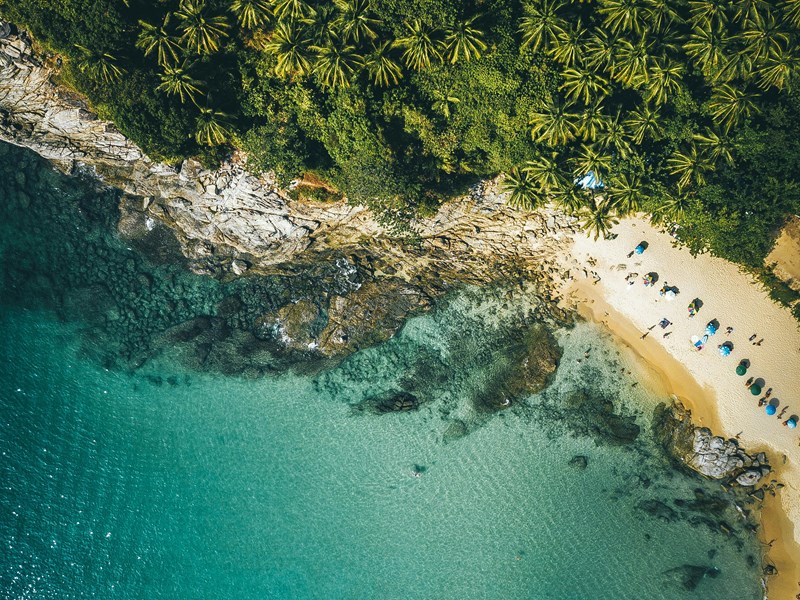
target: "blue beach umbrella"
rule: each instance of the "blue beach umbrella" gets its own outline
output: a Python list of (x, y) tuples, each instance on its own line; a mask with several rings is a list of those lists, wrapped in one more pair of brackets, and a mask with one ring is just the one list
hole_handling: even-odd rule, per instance
[(731, 353), (731, 348), (728, 346), (724, 345), (719, 348), (719, 352), (721, 356), (729, 356)]
[(771, 416), (775, 415), (776, 411), (776, 407), (774, 405), (770, 404), (768, 405), (767, 405), (765, 410), (767, 415)]
[(637, 255), (641, 255), (644, 251), (645, 248), (640, 244), (635, 247), (634, 251)]
[(787, 421), (787, 426), (792, 429), (796, 428), (797, 424), (796, 420), (791, 418)]
[(717, 330), (716, 326), (712, 323), (708, 323), (705, 330), (708, 335), (713, 335), (715, 334)]

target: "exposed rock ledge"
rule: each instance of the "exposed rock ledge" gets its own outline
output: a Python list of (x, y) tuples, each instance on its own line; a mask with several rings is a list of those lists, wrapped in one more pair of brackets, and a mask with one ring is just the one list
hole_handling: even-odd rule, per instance
[(344, 202), (319, 204), (291, 201), (267, 178), (253, 176), (245, 170), (246, 159), (238, 155), (215, 171), (203, 169), (197, 161), (187, 160), (178, 168), (154, 162), (111, 124), (97, 119), (83, 99), (52, 84), (51, 70), (34, 53), (24, 33), (0, 40), (0, 139), (29, 148), (67, 172), (90, 169), (105, 182), (139, 198), (145, 217), (161, 220), (174, 230), (193, 271), (217, 275), (238, 275), (248, 270), (261, 273), (293, 272), (293, 266), (332, 256), (359, 255), (372, 276), (397, 278), (416, 283), (482, 282), (514, 274), (529, 275), (548, 269), (544, 264), (575, 227), (573, 220), (559, 212), (547, 210), (525, 214), (508, 208), (492, 181), (477, 185), (469, 196), (448, 203), (433, 217), (413, 223), (419, 243), (410, 244), (381, 226), (367, 209)]
[(744, 487), (754, 486), (771, 471), (766, 455), (762, 453), (752, 456), (739, 447), (737, 441), (716, 436), (707, 428), (694, 426), (691, 419), (691, 412), (678, 402), (674, 402), (672, 407), (662, 403), (655, 410), (653, 426), (655, 436), (681, 463), (703, 475), (713, 479), (728, 480)]

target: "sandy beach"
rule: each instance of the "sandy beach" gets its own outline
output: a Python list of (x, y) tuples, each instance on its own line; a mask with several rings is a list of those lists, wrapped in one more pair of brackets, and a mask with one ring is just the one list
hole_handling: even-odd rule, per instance
[[(562, 269), (569, 269), (572, 280), (565, 282), (562, 292), (565, 304), (576, 307), (585, 317), (604, 324), (654, 369), (665, 392), (677, 395), (692, 411), (695, 423), (709, 427), (717, 435), (736, 438), (749, 453), (765, 450), (775, 471), (768, 477), (786, 484), (776, 498), (767, 498), (763, 515), (762, 541), (771, 543), (769, 558), (779, 573), (768, 581), (769, 599), (793, 599), (800, 589), (800, 430), (782, 425), (788, 418), (800, 416), (800, 327), (788, 310), (772, 301), (759, 283), (730, 262), (704, 254), (693, 258), (688, 250), (677, 247), (673, 238), (640, 219), (626, 219), (614, 228), (616, 239), (596, 241), (587, 236), (576, 235), (572, 252), (564, 257)], [(720, 330), (708, 339), (703, 350), (697, 350), (691, 340), (704, 336), (706, 325), (716, 319)], [(777, 404), (777, 416), (768, 416), (757, 400), (771, 387), (770, 400)], [(751, 376), (765, 381), (761, 396), (753, 396), (744, 384)], [(688, 316), (688, 304), (697, 297), (703, 304), (694, 318)], [(734, 370), (743, 358), (751, 362), (747, 375), (739, 377)], [(677, 296), (671, 300), (658, 292), (664, 284), (677, 288)], [(657, 284), (645, 288), (642, 278), (650, 272), (658, 274)], [(721, 356), (717, 347), (728, 341), (733, 346), (730, 356)], [(642, 255), (629, 253), (642, 241), (648, 244)], [(657, 325), (664, 317), (672, 323), (665, 329)], [(638, 273), (632, 286), (625, 279), (631, 273)]]

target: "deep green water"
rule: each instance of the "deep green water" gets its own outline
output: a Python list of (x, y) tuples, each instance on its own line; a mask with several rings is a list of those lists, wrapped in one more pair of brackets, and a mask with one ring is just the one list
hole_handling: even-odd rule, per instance
[[(352, 356), (337, 368), (308, 376), (287, 370), (279, 360), (232, 377), (228, 363), (214, 362), (210, 372), (200, 372), (182, 350), (163, 342), (163, 331), (193, 317), (224, 314), (229, 328), (244, 327), (256, 312), (303, 294), (315, 295), (314, 282), (347, 287), (350, 275), (250, 281), (224, 285), (188, 273), (181, 264), (148, 261), (113, 235), (116, 195), (58, 175), (29, 153), (0, 145), (1, 266), (0, 363), (0, 598), (282, 598), (359, 599), (441, 598), (665, 600), (691, 599), (746, 600), (761, 598), (758, 540), (719, 487), (675, 469), (650, 439), (649, 420), (658, 398), (636, 382), (637, 365), (588, 323), (555, 333), (565, 353), (550, 388), (498, 413), (480, 410), (480, 402), (515, 361), (514, 332), (530, 320), (525, 298), (497, 290), (468, 290), (450, 297), (431, 314), (411, 320), (393, 340)], [(584, 409), (610, 401), (619, 420), (642, 428), (634, 443), (612, 443), (597, 418), (584, 418)], [(379, 415), (359, 409), (367, 398), (403, 389), (424, 401), (417, 412)], [(708, 570), (689, 591), (686, 564)], [(567, 465), (576, 454), (588, 457), (586, 470)], [(234, 294), (240, 301), (235, 310), (221, 310)]]

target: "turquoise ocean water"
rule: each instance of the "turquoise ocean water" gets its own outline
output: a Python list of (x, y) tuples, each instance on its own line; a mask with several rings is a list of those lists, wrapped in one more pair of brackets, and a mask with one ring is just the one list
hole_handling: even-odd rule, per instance
[[(141, 347), (151, 348), (159, 330), (196, 315), (215, 314), (232, 288), (190, 274), (180, 265), (150, 263), (114, 237), (114, 194), (58, 175), (29, 153), (0, 145), (1, 258), (0, 379), (0, 598), (118, 598), (521, 599), (754, 600), (761, 597), (759, 543), (721, 488), (675, 469), (649, 437), (649, 421), (658, 397), (637, 383), (638, 367), (592, 324), (555, 333), (564, 352), (552, 386), (502, 412), (482, 412), (475, 401), (514, 356), (506, 340), (527, 307), (492, 290), (468, 290), (450, 297), (432, 313), (409, 321), (395, 339), (352, 356), (336, 368), (306, 376), (277, 367), (259, 378), (200, 371), (167, 344), (140, 361)], [(635, 442), (614, 444), (569, 409), (577, 395), (613, 402), (613, 412), (642, 429)], [(419, 411), (378, 415), (360, 408), (367, 397), (410, 389), (423, 400)], [(276, 296), (296, 293), (287, 282), (271, 282), (263, 289)], [(567, 465), (574, 456), (586, 456), (586, 469)]]

